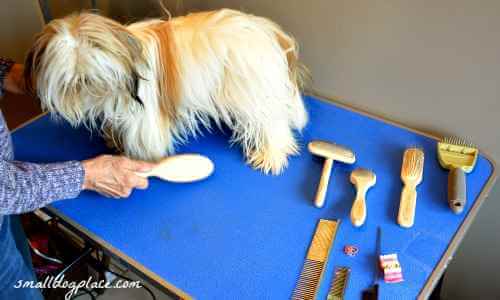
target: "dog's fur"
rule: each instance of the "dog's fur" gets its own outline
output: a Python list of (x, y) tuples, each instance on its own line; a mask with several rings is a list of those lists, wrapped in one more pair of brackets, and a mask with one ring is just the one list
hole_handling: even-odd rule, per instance
[(197, 13), (164, 21), (159, 19), (140, 22), (125, 26), (105, 17), (89, 13), (76, 14), (50, 22), (38, 36), (26, 59), (25, 72), (27, 84), (35, 90), (45, 109), (57, 113), (73, 125), (85, 124), (90, 127), (100, 126), (105, 134), (130, 157), (156, 161), (166, 154), (173, 152), (175, 143), (185, 141), (189, 135), (197, 135), (200, 124), (208, 128), (212, 122), (219, 126), (224, 124), (233, 130), (232, 141), (240, 143), (249, 163), (265, 172), (280, 173), (287, 164), (287, 156), (299, 152), (293, 131), (305, 127), (307, 116), (300, 93), (301, 73), (296, 42), (277, 25), (269, 20), (237, 11), (225, 9), (217, 11)]

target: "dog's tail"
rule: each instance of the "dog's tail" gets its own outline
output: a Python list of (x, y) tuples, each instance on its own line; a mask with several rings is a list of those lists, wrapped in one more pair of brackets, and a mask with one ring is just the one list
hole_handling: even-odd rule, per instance
[[(297, 86), (299, 91), (302, 91), (307, 88), (311, 81), (310, 71), (299, 60), (299, 46), (295, 38), (290, 34), (286, 32), (276, 23), (266, 18), (252, 15), (248, 15), (268, 33), (274, 33), (275, 37), (286, 56), (289, 68), (290, 80)], [(232, 11), (240, 15), (244, 13)], [(231, 10), (224, 9), (227, 11), (231, 11)]]
[(310, 73), (306, 66), (299, 61), (299, 47), (297, 41), (291, 35), (287, 33), (277, 24), (267, 19), (261, 18), (259, 19), (264, 20), (265, 26), (272, 30), (275, 35), (281, 49), (286, 56), (288, 66), (290, 81), (293, 85), (292, 89), (296, 100), (291, 108), (293, 113), (293, 126), (297, 129), (302, 129), (305, 125), (307, 121), (307, 114), (301, 96), (301, 92), (307, 91), (312, 81), (311, 78)]
[(278, 27), (274, 30), (277, 38), (281, 47), (286, 54), (289, 68), (290, 79), (298, 88), (301, 91), (305, 90), (308, 86), (311, 80), (310, 72), (299, 60), (299, 49), (297, 41), (291, 36)]

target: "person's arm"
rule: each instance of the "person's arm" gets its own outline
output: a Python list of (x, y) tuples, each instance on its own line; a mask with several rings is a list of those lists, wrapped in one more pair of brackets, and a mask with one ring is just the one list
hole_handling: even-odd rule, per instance
[(52, 202), (59, 200), (74, 198), (83, 190), (92, 190), (106, 196), (115, 198), (128, 197), (134, 188), (145, 189), (148, 185), (148, 180), (139, 176), (134, 172), (146, 172), (150, 170), (152, 165), (146, 162), (134, 161), (122, 156), (101, 155), (95, 158), (81, 162), (73, 161), (61, 163), (41, 164), (13, 161), (0, 160), (0, 215), (25, 213), (43, 207)]
[[(148, 172), (153, 165), (145, 162), (135, 161), (119, 156), (104, 155), (81, 162), (73, 161), (61, 163), (42, 164), (14, 161), (7, 159), (12, 156), (7, 154), (12, 151), (9, 147), (7, 128), (0, 115), (0, 215), (21, 213), (34, 210), (44, 206), (54, 201), (76, 197), (83, 189), (92, 190), (109, 197), (119, 198), (128, 197), (134, 188), (147, 188), (148, 180), (139, 176), (134, 172)], [(0, 58), (0, 98), (3, 94), (3, 89), (13, 92), (22, 92), (22, 65), (15, 65), (12, 61)]]
[(38, 164), (14, 161), (0, 160), (0, 215), (13, 214), (17, 214), (32, 211), (42, 207), (56, 200), (68, 199), (76, 197), (82, 189), (84, 180), (84, 170), (81, 163), (75, 161), (62, 163), (44, 164)]

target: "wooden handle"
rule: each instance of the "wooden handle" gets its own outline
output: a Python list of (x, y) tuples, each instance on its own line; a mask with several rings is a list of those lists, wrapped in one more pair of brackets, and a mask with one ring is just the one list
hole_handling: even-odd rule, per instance
[(150, 170), (146, 172), (133, 172), (137, 175), (141, 177), (146, 178), (156, 176), (158, 176), (157, 172), (159, 167), (159, 164), (157, 164)]
[(147, 177), (153, 176), (153, 174), (152, 170), (148, 172), (133, 172), (137, 175), (144, 178), (149, 178)]
[(464, 171), (460, 168), (455, 168), (450, 170), (448, 178), (448, 202), (451, 209), (456, 215), (462, 212), (465, 206), (466, 202), (466, 179)]
[(184, 183), (192, 182), (204, 179), (211, 175), (214, 170), (214, 164), (209, 158), (198, 154), (179, 154), (164, 158), (159, 162), (150, 170), (147, 172), (137, 172), (135, 174), (144, 178), (150, 177), (154, 177), (171, 182)]
[(403, 227), (408, 228), (412, 227), (414, 223), (416, 204), (417, 193), (415, 187), (408, 186), (404, 186), (401, 194), (400, 205), (398, 215), (398, 224)]
[(359, 227), (364, 224), (366, 217), (366, 201), (365, 203), (367, 189), (366, 188), (362, 188), (357, 190), (356, 198), (355, 198), (351, 211), (350, 217), (351, 221), (354, 226)]
[(327, 190), (330, 176), (332, 167), (333, 165), (333, 159), (327, 158), (324, 163), (322, 173), (319, 184), (317, 189), (316, 196), (314, 201), (314, 205), (319, 208), (323, 207), (325, 200)]

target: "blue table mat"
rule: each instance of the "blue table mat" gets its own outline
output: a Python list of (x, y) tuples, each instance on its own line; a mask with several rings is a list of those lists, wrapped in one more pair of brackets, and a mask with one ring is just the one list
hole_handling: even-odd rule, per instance
[[(290, 158), (289, 166), (281, 176), (267, 176), (245, 165), (239, 145), (228, 145), (229, 133), (214, 129), (178, 148), (178, 153), (200, 153), (212, 158), (216, 167), (215, 173), (207, 180), (191, 184), (175, 184), (152, 179), (148, 190), (135, 192), (126, 200), (107, 199), (92, 192), (84, 192), (76, 199), (54, 202), (52, 206), (69, 218), (186, 293), (198, 299), (289, 299), (296, 283), (317, 222), (320, 218), (342, 219), (317, 299), (325, 299), (336, 266), (346, 266), (352, 268), (345, 299), (360, 299), (362, 290), (373, 284), (375, 268), (375, 241), (377, 225), (382, 228), (382, 253), (397, 252), (403, 269), (404, 283), (386, 285), (380, 280), (380, 299), (411, 299), (416, 297), (435, 267), (493, 171), (493, 165), (481, 155), (473, 172), (467, 175), (467, 204), (462, 215), (453, 215), (447, 205), (447, 171), (441, 169), (437, 161), (436, 142), (432, 139), (309, 96), (304, 96), (311, 122), (298, 137), (302, 147), (301, 155)], [(45, 116), (13, 133), (16, 159), (35, 162), (50, 162), (89, 158), (108, 151), (100, 137), (82, 128), (75, 129), (63, 122), (56, 122)], [(403, 229), (395, 223), (402, 188), (400, 173), (403, 150), (410, 146), (422, 147), (425, 153), (424, 179), (418, 190), (415, 224), (411, 229)], [(357, 154), (355, 165), (334, 164), (324, 209), (317, 209), (312, 204), (324, 160), (312, 156), (305, 146), (312, 139), (323, 139), (350, 147)], [(357, 167), (369, 168), (377, 174), (377, 183), (367, 194), (367, 220), (361, 228), (353, 227), (348, 218), (356, 190), (349, 180), (350, 172)], [(343, 252), (344, 245), (357, 245), (360, 253), (355, 257), (346, 256)]]

